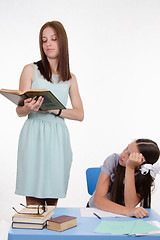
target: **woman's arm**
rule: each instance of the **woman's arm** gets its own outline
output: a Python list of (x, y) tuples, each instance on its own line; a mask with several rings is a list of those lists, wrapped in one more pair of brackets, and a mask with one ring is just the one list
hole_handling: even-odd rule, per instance
[(135, 182), (135, 170), (131, 168), (126, 166), (125, 174), (125, 178), (124, 195), (124, 202), (126, 207), (136, 207), (137, 205), (140, 201), (140, 199), (136, 191)]
[(125, 207), (113, 202), (110, 200), (106, 198), (109, 187), (110, 181), (110, 176), (106, 174), (102, 171), (101, 171), (97, 184), (97, 185), (95, 193), (94, 202), (95, 206), (101, 209), (106, 211), (115, 213), (119, 214), (123, 214), (126, 215), (126, 209)]
[(109, 176), (102, 171), (101, 172), (101, 173), (98, 180), (96, 189), (95, 193), (94, 202), (95, 206), (105, 211), (112, 212), (112, 213), (121, 214), (127, 216), (134, 216), (140, 218), (142, 218), (148, 216), (148, 211), (141, 207), (137, 208), (126, 207), (119, 204), (115, 203), (108, 199), (106, 197), (109, 187), (110, 180), (110, 176)]
[(140, 201), (140, 197), (137, 193), (136, 191), (135, 180), (135, 168), (139, 166), (144, 162), (144, 158), (143, 158), (142, 154), (137, 153), (133, 153), (131, 154), (130, 154), (129, 158), (126, 163), (125, 178), (124, 194), (124, 198), (125, 206), (128, 207), (136, 207), (137, 205)]
[[(63, 109), (61, 114), (60, 117), (69, 119), (74, 120), (83, 121), (84, 117), (84, 113), (82, 101), (80, 96), (77, 82), (76, 78), (72, 73), (72, 78), (70, 80), (71, 85), (70, 88), (69, 93), (71, 101), (72, 107), (72, 109)], [(52, 110), (48, 111), (48, 112), (56, 114), (60, 111), (58, 110)]]
[[(43, 101), (43, 98), (41, 97), (39, 97), (37, 101), (31, 98), (26, 99), (24, 102), (24, 106), (17, 106), (16, 111), (19, 117), (22, 117), (27, 115), (32, 111), (38, 111)], [(32, 79), (33, 75), (34, 68), (33, 64), (29, 64), (25, 66), (21, 74), (19, 86), (19, 90), (24, 91), (25, 91), (31, 88)]]

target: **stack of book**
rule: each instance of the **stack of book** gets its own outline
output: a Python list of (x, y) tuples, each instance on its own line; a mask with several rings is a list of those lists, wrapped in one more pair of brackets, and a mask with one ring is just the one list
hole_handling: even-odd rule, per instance
[[(20, 212), (13, 215), (12, 220), (12, 227), (15, 228), (35, 229), (43, 229), (44, 225), (45, 227), (47, 223), (47, 220), (49, 220), (53, 214), (53, 210), (55, 209), (55, 206), (48, 206), (47, 205), (46, 210), (44, 213), (36, 215), (31, 214), (29, 213), (35, 212), (34, 206), (32, 205), (31, 205), (26, 208), (23, 208)], [(33, 206), (33, 210), (32, 208)]]

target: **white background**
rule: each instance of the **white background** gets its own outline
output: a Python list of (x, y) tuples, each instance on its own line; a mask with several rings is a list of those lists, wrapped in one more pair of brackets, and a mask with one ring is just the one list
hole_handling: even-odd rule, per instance
[[(87, 191), (85, 172), (88, 167), (101, 165), (107, 156), (115, 152), (119, 153), (133, 140), (137, 138), (150, 138), (157, 142), (160, 147), (159, 125), (160, 120), (159, 109), (160, 50), (160, 0), (154, 0), (40, 0), (0, 0), (0, 71), (1, 77), (0, 88), (18, 89), (20, 74), (25, 64), (40, 60), (38, 37), (41, 26), (47, 21), (56, 20), (61, 21), (67, 32), (69, 42), (70, 62), (71, 71), (76, 75), (85, 111), (85, 117), (84, 122), (66, 121), (70, 134), (73, 153), (73, 160), (67, 197), (59, 201), (58, 206), (81, 207), (85, 206), (89, 198)], [(26, 118), (20, 118), (16, 115), (15, 105), (0, 95), (1, 122), (0, 127), (0, 149), (1, 153), (0, 164), (0, 239), (6, 239), (8, 229), (13, 213), (12, 206), (19, 208), (19, 202), (25, 203), (24, 197), (15, 195), (16, 168), (18, 139), (21, 128)], [(159, 198), (160, 194), (159, 175), (156, 181), (156, 187), (152, 199), (152, 208), (160, 212)]]

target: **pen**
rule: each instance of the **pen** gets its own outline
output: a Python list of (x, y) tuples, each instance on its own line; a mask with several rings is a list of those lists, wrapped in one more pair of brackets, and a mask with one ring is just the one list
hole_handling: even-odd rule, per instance
[(93, 213), (97, 218), (101, 219), (102, 218), (95, 213)]

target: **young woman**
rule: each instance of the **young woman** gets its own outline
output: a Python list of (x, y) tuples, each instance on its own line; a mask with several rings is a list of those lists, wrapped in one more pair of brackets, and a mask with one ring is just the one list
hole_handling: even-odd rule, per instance
[(32, 205), (43, 204), (46, 202), (51, 205), (56, 205), (58, 198), (65, 198), (67, 189), (72, 159), (72, 150), (71, 150), (69, 134), (64, 120), (65, 118), (75, 120), (82, 121), (84, 117), (84, 113), (82, 103), (79, 92), (76, 78), (70, 71), (69, 63), (68, 44), (67, 36), (64, 28), (60, 22), (52, 21), (44, 24), (40, 31), (39, 38), (41, 57), (40, 61), (26, 65), (23, 70), (20, 79), (19, 90), (24, 91), (30, 89), (45, 89), (50, 90), (66, 107), (68, 95), (70, 96), (72, 107), (71, 109), (55, 110), (51, 110), (43, 112), (39, 110), (43, 102), (43, 98), (40, 96), (37, 101), (31, 98), (24, 100), (24, 106), (18, 106), (16, 110), (19, 117), (28, 116), (28, 118), (23, 127), (20, 135), (18, 153), (17, 177), (16, 188), (16, 194), (26, 196), (27, 205)]
[[(156, 163), (158, 159), (160, 154), (159, 149), (157, 145), (154, 141), (147, 139), (139, 139), (129, 144), (127, 148), (120, 154), (113, 154), (104, 161), (98, 181), (96, 189), (94, 193), (88, 202), (87, 207), (93, 207), (95, 206), (105, 211), (111, 212), (128, 216), (134, 216), (138, 218), (142, 218), (148, 216), (148, 211), (144, 208), (150, 208), (151, 202), (151, 187), (154, 180), (156, 174), (160, 169)], [(143, 207), (137, 207), (136, 207), (140, 202)]]

